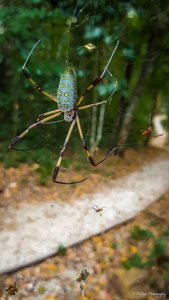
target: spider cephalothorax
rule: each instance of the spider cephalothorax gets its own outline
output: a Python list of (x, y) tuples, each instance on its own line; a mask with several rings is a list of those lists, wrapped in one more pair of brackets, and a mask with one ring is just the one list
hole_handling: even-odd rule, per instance
[(71, 122), (75, 116), (75, 112), (74, 109), (70, 109), (72, 110), (66, 111), (64, 113), (64, 120), (67, 122)]
[(13, 295), (17, 294), (19, 290), (18, 287), (17, 287), (15, 282), (11, 284), (5, 288), (5, 291), (8, 292), (9, 295)]

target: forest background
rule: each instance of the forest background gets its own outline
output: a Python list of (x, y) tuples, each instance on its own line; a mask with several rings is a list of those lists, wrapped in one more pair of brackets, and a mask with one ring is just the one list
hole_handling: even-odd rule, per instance
[[(168, 99), (169, 87), (167, 78), (169, 78), (168, 33), (169, 5), (164, 1), (110, 1), (106, 0), (98, 1), (49, 1), (33, 0), (27, 1), (13, 0), (8, 3), (1, 1), (0, 22), (0, 39), (1, 49), (0, 56), (1, 78), (0, 86), (1, 88), (0, 105), (1, 141), (0, 145), (1, 159), (5, 166), (16, 166), (20, 163), (25, 162), (29, 163), (36, 162), (41, 163), (46, 173), (51, 175), (51, 170), (63, 143), (69, 125), (61, 121), (57, 123), (41, 126), (30, 132), (17, 148), (23, 149), (36, 147), (29, 151), (8, 151), (8, 145), (14, 137), (23, 131), (36, 120), (39, 114), (56, 108), (55, 104), (34, 90), (22, 74), (22, 66), (34, 44), (40, 39), (42, 43), (34, 50), (27, 67), (33, 78), (45, 90), (53, 94), (57, 93), (59, 79), (69, 58), (69, 63), (76, 70), (78, 82), (78, 96), (82, 93), (91, 81), (99, 75), (103, 70), (118, 39), (119, 45), (104, 79), (83, 101), (83, 105), (109, 99), (108, 104), (80, 112), (80, 117), (86, 140), (92, 152), (99, 149), (106, 151), (118, 145), (119, 152), (123, 154), (124, 148), (143, 146), (146, 142), (141, 136), (140, 130), (147, 128), (149, 120), (154, 114), (161, 113), (169, 115), (169, 103)], [(76, 152), (76, 163), (82, 168), (85, 158), (82, 151), (77, 151), (81, 142), (76, 131), (72, 136), (68, 151)], [(63, 166), (70, 165), (71, 158), (64, 158)], [(164, 127), (168, 126), (167, 121), (164, 121)]]

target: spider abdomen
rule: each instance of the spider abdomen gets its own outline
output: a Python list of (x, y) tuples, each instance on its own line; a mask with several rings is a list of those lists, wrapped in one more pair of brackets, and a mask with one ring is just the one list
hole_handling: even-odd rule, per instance
[(65, 112), (74, 109), (77, 98), (77, 85), (76, 74), (72, 67), (67, 67), (64, 72), (61, 76), (57, 93), (58, 108), (63, 112)]

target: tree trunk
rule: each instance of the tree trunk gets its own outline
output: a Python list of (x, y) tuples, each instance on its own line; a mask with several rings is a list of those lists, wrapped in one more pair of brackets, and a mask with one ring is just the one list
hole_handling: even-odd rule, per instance
[[(115, 119), (114, 123), (118, 125), (117, 126), (113, 126), (112, 133), (112, 141), (111, 145), (116, 145), (118, 138), (119, 133), (122, 126), (123, 121), (126, 111), (128, 103), (128, 97), (123, 95), (122, 95), (119, 100), (119, 105), (117, 113)], [(132, 63), (128, 58), (125, 62), (126, 66), (125, 71), (125, 79), (127, 83), (127, 90), (128, 88), (131, 77), (133, 68), (133, 64)]]
[(125, 113), (123, 123), (120, 134), (118, 142), (119, 148), (119, 156), (123, 156), (127, 141), (132, 125), (132, 120), (131, 116), (133, 116), (134, 111), (140, 98), (140, 95), (144, 87), (145, 82), (150, 75), (152, 71), (153, 65), (153, 58), (155, 51), (155, 45), (156, 35), (154, 35), (154, 32), (151, 32), (150, 36), (149, 36), (145, 58), (142, 64), (139, 77), (134, 89), (130, 98), (129, 105)]
[(97, 106), (94, 106), (92, 109), (92, 113), (91, 128), (90, 144), (90, 148), (91, 154), (93, 154), (95, 150), (96, 135), (97, 121)]
[(137, 105), (140, 98), (140, 94), (142, 91), (144, 87), (146, 81), (150, 75), (153, 69), (155, 60), (157, 58), (157, 54), (161, 48), (161, 43), (160, 36), (162, 40), (163, 33), (165, 32), (165, 20), (162, 16), (161, 11), (161, 9), (159, 5), (159, 2), (154, 2), (152, 6), (152, 13), (158, 17), (156, 23), (151, 27), (147, 44), (147, 49), (146, 53), (145, 58), (142, 64), (139, 77), (134, 89), (131, 95), (128, 108), (127, 107), (126, 112), (121, 130), (118, 142), (119, 146), (119, 155), (122, 157), (126, 146), (126, 144), (132, 125), (133, 118), (131, 118)]
[[(158, 92), (155, 92), (153, 96), (152, 103), (151, 113), (150, 118), (150, 124), (146, 124), (149, 126), (149, 125), (152, 126), (152, 121), (155, 114), (157, 110), (158, 100)], [(145, 139), (144, 144), (144, 146), (147, 146), (151, 137), (149, 134)]]
[(100, 109), (100, 113), (98, 122), (98, 126), (96, 139), (95, 144), (96, 149), (97, 149), (102, 138), (103, 130), (104, 121), (105, 113), (105, 109), (106, 105), (104, 104), (102, 105), (101, 105)]

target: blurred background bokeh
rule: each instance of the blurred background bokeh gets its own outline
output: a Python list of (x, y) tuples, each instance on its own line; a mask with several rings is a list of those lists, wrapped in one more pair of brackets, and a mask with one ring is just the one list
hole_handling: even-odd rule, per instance
[[(78, 81), (78, 96), (82, 93), (89, 83), (100, 74), (104, 68), (117, 40), (121, 41), (104, 80), (85, 99), (85, 104), (109, 99), (109, 103), (105, 106), (83, 111), (80, 116), (86, 137), (93, 152), (96, 148), (109, 149), (118, 144), (126, 144), (131, 147), (144, 144), (143, 139), (140, 139), (140, 131), (148, 126), (149, 119), (155, 114), (169, 114), (168, 85), (169, 60), (168, 55), (168, 20), (169, 6), (163, 1), (138, 2), (134, 1), (63, 1), (12, 1), (7, 4), (5, 0), (1, 2), (1, 13), (0, 35), (1, 51), (0, 55), (1, 77), (0, 117), (1, 121), (1, 159), (6, 166), (16, 165), (20, 162), (35, 162), (42, 159), (42, 164), (50, 169), (62, 144), (69, 125), (62, 122), (51, 125), (44, 125), (30, 132), (22, 142), (21, 149), (37, 146), (36, 150), (25, 152), (7, 152), (7, 147), (12, 138), (22, 131), (35, 121), (38, 115), (43, 112), (55, 109), (56, 105), (33, 89), (21, 73), (22, 66), (34, 44), (40, 39), (42, 43), (35, 49), (27, 65), (29, 71), (34, 79), (47, 91), (54, 94), (57, 90), (60, 76), (64, 69), (68, 60), (70, 65), (76, 70)], [(72, 151), (76, 151), (80, 141), (74, 133), (70, 142)], [(163, 124), (168, 127), (167, 120), (163, 120)], [(65, 160), (63, 164), (70, 163)]]
[[(32, 186), (40, 185), (48, 186), (57, 157), (57, 159), (70, 124), (63, 122), (61, 115), (55, 123), (43, 125), (30, 131), (16, 147), (21, 150), (33, 148), (27, 151), (10, 151), (7, 147), (12, 140), (29, 126), (35, 122), (39, 114), (58, 108), (52, 101), (37, 92), (22, 75), (22, 67), (30, 51), (39, 39), (41, 42), (36, 48), (29, 59), (27, 67), (33, 79), (46, 91), (56, 95), (60, 77), (67, 64), (74, 68), (77, 75), (77, 91), (79, 97), (84, 91), (91, 81), (101, 74), (118, 40), (119, 45), (103, 80), (97, 87), (87, 94), (83, 105), (108, 100), (107, 104), (82, 111), (79, 114), (86, 141), (92, 153), (98, 157), (100, 157), (116, 146), (120, 158), (115, 158), (113, 170), (111, 163), (100, 168), (97, 172), (88, 167), (77, 129), (74, 130), (62, 163), (63, 174), (69, 174), (68, 177), (76, 177), (76, 174), (92, 174), (115, 178), (134, 170), (147, 160), (152, 160), (161, 152), (154, 152), (150, 145), (168, 151), (168, 130), (169, 130), (169, 3), (162, 1), (135, 1), (135, 0), (0, 0), (0, 68), (1, 68), (1, 81), (0, 81), (0, 162), (3, 171), (1, 173), (2, 182), (0, 188), (2, 194), (7, 183), (11, 181), (11, 193), (10, 186), (4, 197), (11, 199), (15, 190), (23, 189), (26, 197), (33, 194), (25, 193), (25, 187), (28, 188), (29, 178), (33, 178), (33, 172), (38, 176), (35, 181), (30, 179)], [(85, 249), (91, 248), (96, 254), (98, 245), (103, 249), (108, 243), (115, 256), (115, 252), (117, 250), (117, 260), (114, 267), (124, 262), (124, 266), (128, 270), (134, 267), (141, 268), (154, 265), (158, 270), (158, 276), (154, 279), (154, 269), (142, 274), (153, 278), (151, 282), (154, 289), (162, 271), (163, 277), (161, 287), (159, 286), (158, 291), (161, 292), (166, 288), (169, 277), (168, 256), (165, 256), (167, 247), (165, 241), (168, 234), (165, 222), (161, 221), (161, 215), (149, 219), (149, 215), (145, 213), (137, 222), (128, 225), (126, 236), (128, 244), (124, 245), (118, 236), (117, 240), (112, 239), (112, 234), (103, 237), (101, 241), (94, 238), (91, 242), (93, 246), (86, 244)], [(100, 258), (96, 258), (97, 262), (95, 266), (93, 262), (93, 271), (107, 274), (98, 282), (93, 279), (93, 290), (91, 291), (91, 299), (129, 299), (125, 283), (122, 286), (127, 273), (117, 272), (112, 274), (108, 264), (112, 261), (109, 258), (100, 264)], [(55, 187), (60, 198), (63, 196), (64, 201), (70, 199), (73, 193), (73, 199), (84, 193), (94, 191), (94, 186), (83, 186), (73, 190), (69, 187)], [(44, 273), (48, 270), (52, 279), (57, 271), (56, 264), (66, 269), (66, 263), (63, 257), (47, 262)], [(150, 255), (143, 267), (142, 254), (136, 254), (139, 248), (135, 241), (145, 240), (140, 243), (142, 251), (146, 244)], [(60, 298), (45, 296), (37, 299), (81, 299), (72, 292), (72, 298), (61, 294)], [(153, 127), (152, 135), (141, 135), (149, 126)], [(88, 255), (88, 250), (77, 248), (77, 255)], [(37, 294), (44, 295), (43, 283), (37, 287)], [(74, 259), (74, 250), (69, 249), (68, 260)], [(54, 187), (45, 190), (46, 196), (42, 201), (49, 198), (49, 190), (54, 191)], [(24, 275), (30, 277), (26, 272), (14, 278), (21, 278), (21, 287)], [(160, 230), (149, 228), (155, 223), (161, 227)], [(169, 195), (162, 197), (162, 207)], [(119, 245), (124, 248), (125, 255), (119, 251)], [(101, 177), (92, 178), (95, 185)], [(154, 296), (146, 294), (146, 299), (152, 300)], [(145, 221), (147, 229), (139, 227)], [(136, 299), (141, 296), (134, 294), (131, 299)], [(152, 137), (161, 134), (161, 140)], [(32, 191), (41, 192), (38, 187)], [(102, 253), (109, 257), (109, 251)], [(133, 273), (130, 278), (138, 275)], [(124, 161), (126, 151), (129, 151)], [(105, 294), (103, 286), (106, 285)], [(141, 156), (137, 157), (141, 150)], [(25, 299), (36, 299), (36, 298), (25, 298)], [(149, 240), (149, 244), (144, 242)], [(168, 264), (164, 267), (164, 262)], [(116, 283), (112, 285), (112, 280)]]

